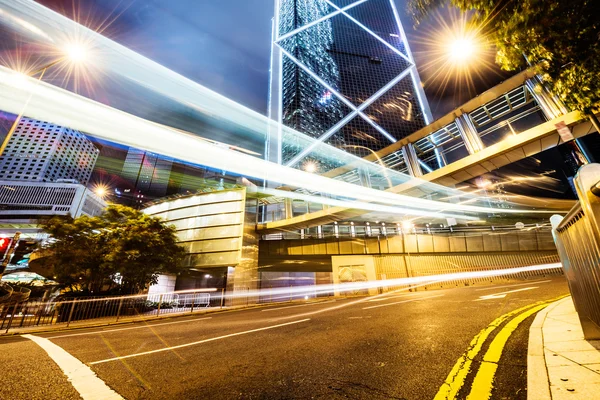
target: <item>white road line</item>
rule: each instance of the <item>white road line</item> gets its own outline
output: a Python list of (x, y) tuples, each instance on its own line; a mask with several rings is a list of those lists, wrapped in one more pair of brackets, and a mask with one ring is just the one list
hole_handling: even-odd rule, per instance
[(517, 284), (500, 286), (496, 286), (483, 288), (475, 289), (475, 291), (479, 291), (494, 290), (502, 288), (514, 287), (521, 286), (544, 283), (550, 282), (553, 280), (544, 280), (542, 281), (533, 281), (526, 283)]
[(384, 301), (396, 298), (404, 297), (414, 295), (419, 295), (426, 294), (423, 292), (410, 292), (412, 293), (407, 293), (396, 295), (383, 297), (369, 300), (367, 301), (371, 302), (375, 302)]
[(68, 334), (55, 336), (51, 336), (45, 337), (48, 339), (53, 339), (69, 337), (88, 335), (100, 334), (121, 331), (137, 329), (150, 328), (157, 326), (169, 325), (176, 324), (184, 323), (193, 322), (204, 320), (212, 319), (212, 317), (206, 317), (204, 318), (194, 319), (182, 321), (178, 321), (162, 323), (147, 325), (133, 327), (113, 329), (97, 331), (72, 334)]
[(305, 322), (310, 320), (310, 318), (300, 320), (276, 325), (244, 331), (212, 338), (202, 340), (185, 344), (174, 346), (138, 353), (101, 360), (89, 363), (89, 365), (93, 365), (135, 357), (157, 353), (196, 345), (227, 338), (247, 334), (281, 327), (294, 324)]
[(261, 310), (261, 312), (265, 312), (279, 310), (291, 308), (301, 307), (310, 306), (314, 305), (331, 303), (336, 301), (337, 300), (332, 300), (330, 301), (318, 302), (307, 304), (296, 305), (280, 307), (276, 308), (272, 308), (266, 309)]
[(524, 291), (536, 289), (539, 287), (535, 286), (532, 286), (534, 287), (530, 287), (524, 288), (508, 291), (497, 293), (481, 296), (477, 299), (473, 300), (474, 301), (479, 301), (497, 299), (506, 297), (507, 294)]
[(123, 400), (123, 397), (109, 387), (87, 366), (73, 356), (57, 345), (45, 338), (27, 334), (22, 336), (33, 341), (42, 348), (61, 369), (73, 386), (84, 400)]
[(383, 304), (372, 306), (361, 308), (364, 310), (382, 307), (394, 305), (404, 303), (429, 299), (444, 296), (444, 294), (440, 294), (440, 295), (431, 296), (420, 298), (412, 299), (396, 302)]

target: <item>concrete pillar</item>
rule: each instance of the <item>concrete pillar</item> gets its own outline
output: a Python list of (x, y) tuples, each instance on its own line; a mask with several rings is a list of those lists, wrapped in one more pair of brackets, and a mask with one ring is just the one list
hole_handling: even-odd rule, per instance
[(414, 146), (410, 143), (409, 143), (401, 148), (403, 157), (408, 169), (410, 175), (414, 177), (421, 177), (423, 174)]
[(469, 154), (474, 154), (481, 150), (485, 147), (479, 136), (475, 127), (467, 114), (462, 114), (457, 116), (455, 120), (458, 130), (464, 142)]
[(288, 198), (284, 199), (284, 211), (285, 219), (288, 219), (293, 217), (293, 203), (291, 198)]
[(358, 172), (360, 180), (362, 186), (365, 187), (371, 188), (371, 184), (370, 177), (368, 170), (365, 170), (361, 168), (362, 169), (358, 169)]

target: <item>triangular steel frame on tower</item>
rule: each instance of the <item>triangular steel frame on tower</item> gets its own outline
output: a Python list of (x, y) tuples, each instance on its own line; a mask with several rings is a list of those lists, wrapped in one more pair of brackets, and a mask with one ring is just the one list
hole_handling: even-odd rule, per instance
[[(300, 168), (304, 162), (315, 158), (311, 153), (322, 143), (329, 144), (360, 156), (387, 146), (428, 124), (432, 117), (394, 0), (275, 0), (275, 13), (273, 24), (268, 116), (277, 122), (268, 133), (265, 145), (265, 157), (273, 162)], [(288, 126), (315, 139), (310, 146), (295, 145), (293, 136), (287, 137), (281, 126)], [(335, 162), (325, 161), (324, 170), (336, 167)]]

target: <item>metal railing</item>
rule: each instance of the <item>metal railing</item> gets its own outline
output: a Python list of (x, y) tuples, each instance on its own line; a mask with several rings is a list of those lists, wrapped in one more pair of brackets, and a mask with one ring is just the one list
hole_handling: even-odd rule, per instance
[(600, 339), (600, 197), (597, 189), (600, 185), (600, 164), (587, 164), (580, 169), (575, 179), (575, 184), (579, 201), (564, 218), (558, 215), (552, 216), (553, 235), (573, 299), (574, 304), (580, 319), (585, 338), (589, 340)]
[(340, 238), (369, 238), (386, 237), (416, 234), (444, 234), (486, 232), (504, 232), (551, 231), (551, 225), (547, 223), (543, 224), (525, 224), (521, 227), (517, 227), (513, 225), (492, 226), (488, 225), (484, 226), (451, 226), (447, 227), (423, 226), (407, 228), (397, 225), (392, 224), (384, 225), (378, 224), (364, 225), (359, 223), (351, 225), (346, 224), (340, 225), (321, 225), (320, 228), (316, 227), (302, 230), (298, 232), (284, 232), (261, 235), (261, 240), (311, 239)]
[(64, 299), (59, 301), (23, 301), (0, 305), (0, 331), (14, 329), (48, 325), (63, 325), (67, 327), (73, 324), (95, 320), (99, 322), (115, 322), (125, 319), (152, 318), (167, 314), (193, 313), (208, 307), (223, 307), (225, 301), (224, 290), (213, 289), (202, 289), (156, 294), (149, 294), (126, 296)]

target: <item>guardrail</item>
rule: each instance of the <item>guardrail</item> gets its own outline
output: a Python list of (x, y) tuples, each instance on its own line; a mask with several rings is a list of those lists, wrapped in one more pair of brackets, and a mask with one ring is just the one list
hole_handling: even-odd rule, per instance
[(587, 340), (600, 339), (600, 180), (600, 164), (587, 164), (580, 169), (575, 179), (575, 185), (579, 201), (564, 218), (558, 215), (552, 217), (553, 234), (556, 245), (570, 289), (574, 303), (580, 319), (584, 335)]
[(415, 234), (446, 234), (478, 232), (509, 232), (544, 231), (549, 232), (552, 228), (550, 224), (524, 224), (518, 227), (514, 225), (490, 226), (464, 226), (436, 227), (418, 226), (407, 228), (399, 225), (387, 224), (379, 224), (325, 225), (320, 226), (320, 229), (315, 228), (298, 232), (284, 232), (261, 235), (261, 240), (311, 239), (338, 238), (370, 238), (396, 236)]
[(41, 302), (29, 301), (23, 301), (0, 305), (0, 330), (7, 332), (12, 329), (49, 325), (63, 325), (67, 328), (72, 324), (84, 321), (97, 320), (101, 322), (116, 322), (123, 319), (152, 318), (167, 314), (192, 313), (208, 307), (224, 307), (224, 290), (211, 289), (202, 289), (156, 294), (148, 294), (128, 296), (64, 299), (60, 301), (45, 301)]

